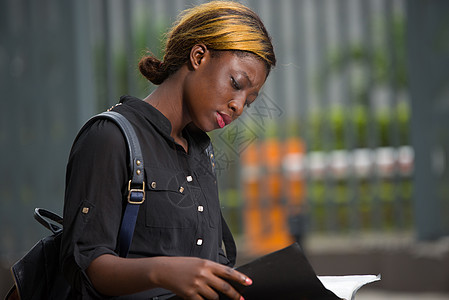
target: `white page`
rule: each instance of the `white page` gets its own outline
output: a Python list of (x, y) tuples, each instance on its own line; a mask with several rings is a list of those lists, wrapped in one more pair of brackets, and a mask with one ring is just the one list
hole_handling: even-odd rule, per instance
[(317, 276), (322, 283), (327, 289), (331, 291), (339, 297), (346, 300), (354, 300), (356, 292), (359, 288), (366, 284), (376, 281), (381, 280), (380, 275), (352, 275), (348, 276)]

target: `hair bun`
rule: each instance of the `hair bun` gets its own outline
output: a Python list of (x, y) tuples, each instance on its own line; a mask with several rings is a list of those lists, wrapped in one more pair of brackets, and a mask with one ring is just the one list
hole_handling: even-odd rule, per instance
[(168, 77), (168, 73), (163, 64), (160, 60), (155, 57), (151, 55), (142, 57), (139, 63), (139, 69), (142, 75), (155, 85), (159, 85)]

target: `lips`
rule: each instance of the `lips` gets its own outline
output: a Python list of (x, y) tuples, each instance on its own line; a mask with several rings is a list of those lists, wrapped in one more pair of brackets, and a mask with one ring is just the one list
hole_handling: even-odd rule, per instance
[(217, 122), (220, 128), (222, 128), (227, 125), (231, 123), (232, 121), (232, 120), (228, 115), (219, 113), (217, 111)]

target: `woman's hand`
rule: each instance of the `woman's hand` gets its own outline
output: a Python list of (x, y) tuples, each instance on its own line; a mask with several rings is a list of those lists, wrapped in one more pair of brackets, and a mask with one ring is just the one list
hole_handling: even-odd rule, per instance
[(207, 299), (219, 299), (219, 291), (231, 299), (239, 300), (243, 298), (227, 281), (234, 281), (246, 286), (251, 285), (252, 281), (245, 275), (229, 267), (208, 260), (192, 257), (175, 257), (123, 258), (106, 254), (94, 259), (87, 270), (87, 274), (97, 291), (105, 295), (116, 296), (130, 294), (158, 287), (168, 289), (184, 299), (194, 300)]
[(218, 292), (222, 293), (231, 299), (239, 300), (244, 298), (226, 281), (234, 281), (247, 286), (253, 282), (247, 276), (231, 268), (208, 260), (191, 257), (160, 257), (157, 269), (159, 269), (154, 280), (157, 285), (170, 290), (179, 296), (185, 299), (218, 299)]

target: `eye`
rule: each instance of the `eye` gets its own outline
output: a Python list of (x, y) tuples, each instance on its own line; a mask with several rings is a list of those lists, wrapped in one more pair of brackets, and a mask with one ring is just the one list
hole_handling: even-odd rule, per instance
[(231, 76), (231, 83), (234, 89), (239, 90), (241, 89), (241, 87), (238, 83), (234, 78), (234, 77)]

